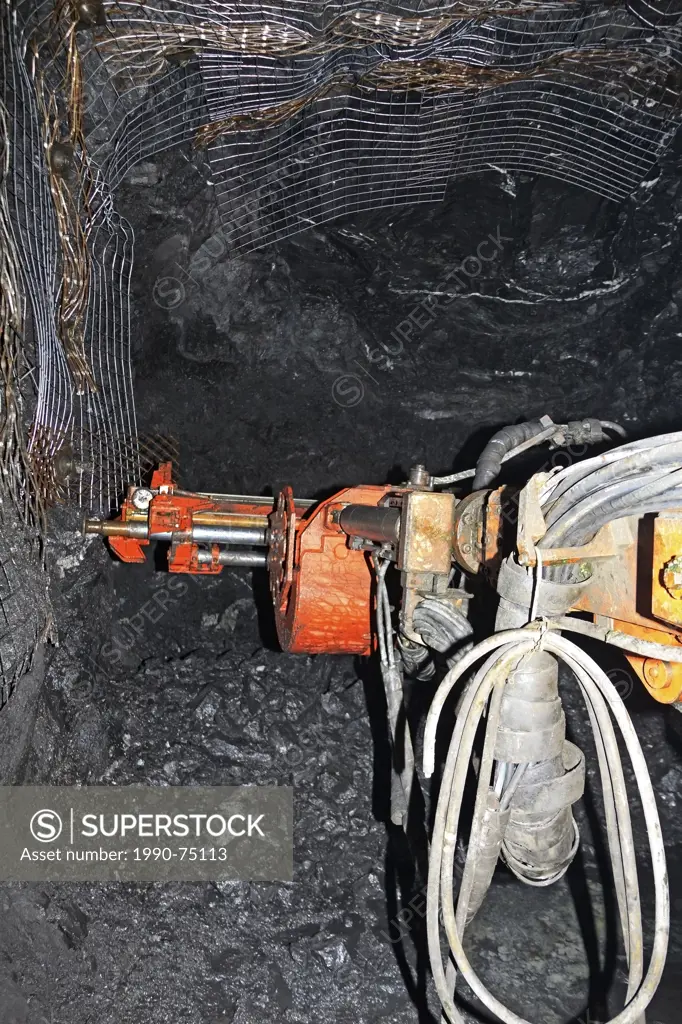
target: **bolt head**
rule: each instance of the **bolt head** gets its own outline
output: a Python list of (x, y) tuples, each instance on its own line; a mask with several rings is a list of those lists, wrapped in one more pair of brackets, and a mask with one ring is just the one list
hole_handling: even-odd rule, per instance
[(409, 476), (409, 483), (416, 487), (427, 488), (430, 486), (430, 475), (424, 464), (417, 464), (411, 468)]
[(78, 18), (78, 25), (84, 28), (89, 28), (103, 25), (105, 16), (102, 0), (80, 0), (76, 5), (76, 11)]
[(678, 599), (682, 599), (682, 556), (677, 555), (664, 566), (662, 577), (662, 581), (665, 588), (672, 598)]
[(132, 501), (134, 507), (141, 511), (145, 511), (149, 508), (154, 496), (153, 492), (147, 488), (138, 488), (133, 492)]
[(646, 659), (643, 666), (643, 672), (645, 680), (649, 687), (656, 690), (666, 687), (672, 681), (672, 667), (670, 663), (661, 661), (654, 659)]

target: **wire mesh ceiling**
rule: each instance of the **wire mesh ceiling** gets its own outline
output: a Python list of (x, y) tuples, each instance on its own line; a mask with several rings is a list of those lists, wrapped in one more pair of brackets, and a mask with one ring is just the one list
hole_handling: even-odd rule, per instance
[[(442, 199), (450, 180), (493, 167), (550, 175), (620, 201), (633, 191), (671, 140), (682, 113), (682, 42), (674, 0), (604, 0), (594, 3), (565, 0), (509, 0), (317, 2), (304, 0), (274, 3), (168, 0), (45, 0), (15, 4), (2, 0), (2, 49), (7, 166), (1, 185), (7, 213), (0, 230), (14, 242), (10, 252), (16, 300), (1, 307), (3, 337), (15, 338), (9, 391), (32, 420), (27, 449), (12, 456), (23, 468), (23, 494), (36, 489), (47, 498), (62, 486), (90, 508), (114, 508), (125, 485), (140, 478), (142, 457), (135, 421), (130, 353), (130, 280), (134, 232), (114, 208), (115, 189), (136, 164), (182, 142), (206, 148), (229, 251), (241, 254), (327, 220), (363, 210)], [(27, 314), (10, 325), (9, 306)]]
[(494, 166), (551, 175), (620, 200), (636, 188), (670, 138), (680, 114), (680, 38), (672, 3), (575, 3), (564, 0), (465, 0), (459, 3), (248, 3), (122, 2), (107, 12), (107, 32), (95, 46), (105, 65), (151, 93), (147, 106), (161, 100), (152, 135), (146, 119), (132, 116), (114, 143), (109, 180), (123, 174), (134, 155), (183, 138), (207, 146), (225, 229), (233, 253), (244, 252), (328, 219), (370, 208), (441, 200), (450, 180)]

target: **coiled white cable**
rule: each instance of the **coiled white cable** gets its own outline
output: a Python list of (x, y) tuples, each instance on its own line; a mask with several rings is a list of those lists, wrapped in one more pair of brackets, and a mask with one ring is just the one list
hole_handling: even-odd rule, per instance
[[(454, 860), (463, 794), (476, 731), (493, 693), (487, 729), (496, 729), (500, 697), (510, 672), (527, 652), (542, 648), (556, 655), (570, 667), (578, 679), (595, 735), (606, 811), (607, 833), (629, 969), (626, 1005), (608, 1024), (641, 1024), (645, 1010), (656, 991), (665, 965), (669, 934), (669, 899), (664, 845), (653, 790), (646, 763), (635, 729), (620, 697), (601, 668), (577, 646), (556, 633), (538, 625), (501, 632), (482, 642), (449, 671), (437, 692), (428, 715), (424, 739), (424, 772), (428, 778), (434, 771), (436, 731), (445, 702), (459, 679), (482, 658), (489, 656), (463, 693), (442, 777), (431, 847), (427, 900), (428, 943), (434, 981), (444, 1010), (452, 1024), (465, 1024), (453, 1000), (452, 971), (446, 976), (441, 954), (439, 917), (441, 913), (452, 956), (465, 980), (483, 1005), (504, 1024), (530, 1024), (491, 994), (473, 970), (462, 945), (466, 909), (454, 908)], [(644, 976), (641, 913), (634, 846), (628, 800), (616, 736), (609, 710), (618, 724), (636, 776), (649, 841), (655, 894), (654, 942), (648, 969)]]

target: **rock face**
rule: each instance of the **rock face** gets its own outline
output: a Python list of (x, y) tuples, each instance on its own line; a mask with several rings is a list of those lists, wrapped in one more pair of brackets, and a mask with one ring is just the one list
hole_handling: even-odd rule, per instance
[[(169, 154), (119, 190), (119, 206), (137, 229), (137, 260), (133, 286), (138, 411), (143, 432), (173, 433), (182, 442), (181, 478), (186, 487), (264, 493), (285, 483), (311, 497), (350, 482), (401, 479), (410, 463), (424, 460), (434, 472), (469, 465), (495, 426), (547, 412), (557, 420), (593, 415), (621, 421), (636, 435), (680, 425), (682, 376), (677, 305), (682, 294), (678, 155), (672, 151), (655, 177), (621, 206), (545, 179), (491, 172), (453, 185), (444, 204), (405, 208), (316, 228), (247, 257), (229, 259), (200, 160), (189, 152)], [(379, 682), (372, 665), (345, 658), (300, 658), (276, 652), (266, 589), (259, 573), (188, 582), (159, 619), (144, 612), (168, 578), (153, 568), (116, 566), (99, 543), (81, 547), (76, 516), (57, 515), (49, 552), (58, 647), (46, 646), (44, 686), (31, 690), (31, 719), (20, 716), (22, 755), (5, 780), (94, 784), (294, 784), (297, 827), (294, 884), (2, 886), (0, 998), (6, 1023), (198, 1024), (291, 1022), (423, 1024), (438, 1019), (426, 972), (422, 883), (387, 820), (387, 760)], [(549, 890), (528, 890), (499, 871), (490, 899), (469, 932), (475, 964), (497, 992), (528, 1019), (554, 1024), (575, 1018), (607, 1020), (620, 991), (623, 965), (604, 942), (614, 908), (601, 894), (602, 846), (590, 815), (583, 816), (583, 860), (566, 881)], [(674, 924), (670, 968), (650, 1015), (659, 1024), (677, 1022), (682, 925), (679, 801), (682, 794), (679, 715), (655, 706), (635, 687), (627, 698), (651, 764), (670, 850)], [(577, 741), (590, 752), (582, 708), (570, 694), (568, 711)], [(606, 948), (606, 969), (595, 967)]]
[[(22, 677), (31, 670), (42, 643), (50, 633), (51, 611), (48, 596), (48, 581), (43, 569), (38, 539), (25, 530), (9, 494), (0, 500), (0, 615), (2, 622), (0, 629), (0, 715)], [(0, 756), (0, 763), (9, 766), (11, 758), (9, 750), (3, 750)], [(41, 671), (39, 667), (34, 677), (39, 678)]]
[(592, 414), (623, 421), (634, 433), (660, 429), (675, 421), (682, 363), (678, 341), (680, 184), (677, 152), (672, 150), (659, 172), (622, 206), (547, 179), (494, 172), (452, 184), (445, 204), (400, 208), (316, 228), (247, 256), (231, 258), (201, 167), (173, 157), (162, 161), (161, 182), (151, 189), (124, 188), (119, 203), (137, 227), (138, 272), (135, 276), (138, 402), (143, 427), (179, 433), (190, 455), (185, 470), (193, 484), (276, 486), (285, 479), (308, 489), (359, 479), (361, 464), (375, 479), (419, 456), (436, 470), (445, 470), (474, 431), (544, 412), (558, 417)]

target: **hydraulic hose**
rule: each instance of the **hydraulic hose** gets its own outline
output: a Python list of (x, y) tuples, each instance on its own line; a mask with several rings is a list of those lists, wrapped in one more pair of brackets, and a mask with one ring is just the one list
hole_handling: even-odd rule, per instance
[(402, 635), (398, 635), (397, 644), (404, 670), (407, 675), (423, 681), (431, 680), (435, 674), (436, 668), (429, 648), (417, 643)]
[(435, 597), (422, 600), (416, 607), (413, 616), (413, 625), (427, 646), (445, 656), (449, 666), (456, 664), (465, 650), (471, 647), (470, 639), (473, 634), (473, 627), (464, 613), (448, 601)]
[[(678, 508), (682, 508), (682, 486), (663, 494), (657, 499), (653, 497), (645, 501), (637, 501), (637, 492), (631, 493), (632, 503), (620, 508), (608, 503), (608, 497), (597, 495), (592, 499), (587, 507), (570, 513), (547, 531), (538, 544), (541, 549), (563, 544), (577, 546), (585, 543), (592, 539), (600, 528), (608, 522), (621, 518)], [(606, 508), (602, 503), (607, 500)]]
[[(673, 463), (676, 456), (674, 452), (669, 452), (672, 446), (682, 445), (682, 432), (674, 432), (639, 441), (632, 442), (610, 450), (596, 457), (568, 466), (550, 478), (541, 494), (541, 504), (547, 508), (556, 502), (569, 489), (580, 485), (581, 481), (585, 480), (587, 484), (586, 490), (576, 490), (572, 502), (590, 493), (599, 485), (601, 479), (596, 474), (601, 470), (615, 464), (615, 477), (623, 476), (649, 465), (660, 465), (667, 459)], [(639, 453), (647, 453), (641, 463), (629, 464), (625, 461)], [(608, 477), (605, 482), (611, 482)]]
[(629, 515), (631, 509), (666, 500), (671, 497), (678, 499), (682, 485), (682, 469), (663, 474), (657, 473), (648, 475), (648, 480), (643, 482), (640, 476), (633, 482), (628, 479), (616, 481), (597, 490), (568, 508), (558, 518), (553, 512), (548, 520), (548, 529), (541, 542), (542, 547), (553, 547), (561, 540), (578, 533), (583, 534), (593, 518), (595, 524)]
[[(570, 466), (549, 479), (540, 496), (540, 502), (548, 529), (537, 545), (540, 550), (558, 546), (579, 546), (590, 541), (605, 524), (616, 519), (682, 507), (682, 472), (679, 468), (682, 457), (682, 433), (677, 432), (623, 445), (587, 462)], [(577, 566), (549, 566), (543, 574), (546, 579), (567, 582), (576, 579)]]
[[(549, 417), (544, 417), (539, 421), (541, 429), (508, 448), (506, 436), (509, 432), (519, 430), (518, 426), (507, 427), (493, 437), (479, 459), (479, 463), (475, 469), (464, 470), (449, 475), (431, 478), (431, 485), (439, 487), (461, 482), (473, 478), (473, 489), (476, 490), (492, 482), (499, 472), (502, 464), (514, 458), (533, 447), (548, 441), (559, 447), (580, 443), (595, 443), (610, 439), (605, 431), (610, 431), (621, 437), (626, 437), (626, 432), (619, 424), (602, 420), (584, 420), (562, 425), (553, 423)], [(485, 484), (479, 483), (479, 465), (491, 445), (495, 460), (489, 464), (492, 474)], [(500, 452), (496, 439), (500, 439), (503, 448)], [(533, 421), (521, 425), (521, 427), (532, 427)]]
[(619, 424), (613, 421), (607, 420), (601, 420), (600, 424), (603, 430), (608, 431), (615, 434), (619, 437), (625, 439), (627, 436), (627, 431)]
[(555, 489), (550, 500), (542, 501), (547, 522), (551, 525), (584, 500), (597, 494), (602, 494), (605, 488), (619, 484), (623, 488), (622, 493), (626, 493), (631, 485), (633, 490), (645, 484), (653, 473), (658, 480), (667, 467), (678, 467), (682, 458), (682, 443), (661, 446), (661, 448), (636, 451), (604, 466), (599, 467), (583, 476), (559, 495)]
[(568, 423), (563, 425), (553, 424), (549, 417), (544, 417), (540, 420), (527, 422), (506, 427), (496, 433), (487, 444), (479, 458), (472, 486), (474, 491), (488, 487), (499, 474), (501, 466), (509, 457), (545, 440), (549, 440), (558, 446), (567, 446), (571, 444), (592, 444), (610, 440), (604, 429), (605, 425), (610, 428), (622, 432), (622, 428), (615, 424), (593, 419), (585, 419)]
[(488, 442), (478, 460), (472, 487), (474, 491), (485, 488), (496, 479), (505, 457), (511, 450), (528, 441), (547, 430), (547, 423), (540, 420), (536, 420), (505, 427), (497, 432)]
[(407, 829), (409, 808), (415, 773), (415, 765), (412, 740), (404, 702), (402, 666), (396, 655), (391, 617), (391, 608), (385, 579), (390, 560), (377, 555), (373, 559), (377, 589), (377, 604), (376, 613), (381, 675), (385, 692), (389, 732), (392, 753), (390, 814), (392, 822)]
[[(550, 425), (546, 426), (541, 432), (514, 447), (503, 456), (501, 462), (505, 463), (535, 446), (552, 439), (562, 428), (550, 421)], [(444, 486), (464, 481), (475, 477), (477, 470), (473, 468), (445, 476), (431, 478), (431, 486)]]
[[(479, 835), (482, 823), (483, 794), (490, 792), (490, 757), (486, 760), (484, 751), (492, 749), (489, 733), (498, 729), (500, 709), (507, 678), (525, 655), (541, 649), (555, 655), (571, 667), (581, 688), (595, 736), (604, 798), (609, 846), (629, 970), (626, 1006), (608, 1024), (638, 1024), (660, 981), (666, 957), (669, 934), (669, 903), (664, 846), (653, 789), (639, 741), (622, 700), (601, 668), (579, 648), (555, 632), (537, 627), (502, 631), (475, 647), (447, 674), (435, 696), (427, 720), (424, 741), (424, 772), (428, 778), (434, 772), (436, 731), (446, 700), (462, 676), (483, 658), (488, 658), (463, 693), (442, 777), (431, 845), (427, 902), (428, 945), (434, 979), (443, 1007), (452, 1024), (465, 1024), (452, 995), (452, 976), (446, 977), (441, 954), (439, 916), (441, 912), (453, 960), (474, 994), (503, 1024), (530, 1024), (491, 994), (473, 970), (462, 945), (470, 895), (464, 887), (465, 872), (456, 911), (453, 896), (453, 867), (463, 795), (475, 737), (482, 717), (488, 708), (488, 720), (471, 836)], [(609, 711), (617, 723), (630, 758), (639, 791), (651, 852), (655, 899), (654, 939), (649, 965), (644, 975), (641, 913), (634, 846), (627, 791), (616, 736)], [(476, 846), (470, 841), (469, 852)]]
[(680, 510), (682, 506), (682, 488), (668, 494), (663, 498), (640, 505), (635, 505), (624, 510), (614, 513), (610, 510), (606, 510), (587, 524), (584, 528), (572, 535), (570, 541), (572, 545), (581, 544), (592, 539), (600, 528), (608, 522), (624, 517), (639, 516), (671, 510)]

